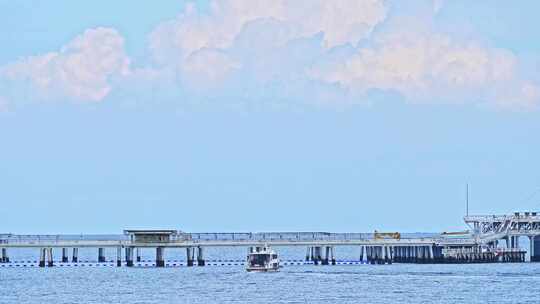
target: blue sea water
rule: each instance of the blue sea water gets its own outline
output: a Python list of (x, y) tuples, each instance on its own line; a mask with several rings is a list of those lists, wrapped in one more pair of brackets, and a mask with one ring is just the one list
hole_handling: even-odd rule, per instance
[[(64, 267), (42, 268), (0, 268), (0, 304), (21, 303), (236, 303), (456, 303), (540, 303), (540, 264), (518, 264), (419, 265), (405, 264), (381, 265), (319, 266), (285, 266), (279, 273), (247, 273), (242, 266), (221, 266), (166, 268)], [(217, 255), (231, 256), (242, 251), (222, 252), (216, 249), (212, 254), (214, 259)], [(298, 248), (285, 253), (298, 259), (303, 250)]]

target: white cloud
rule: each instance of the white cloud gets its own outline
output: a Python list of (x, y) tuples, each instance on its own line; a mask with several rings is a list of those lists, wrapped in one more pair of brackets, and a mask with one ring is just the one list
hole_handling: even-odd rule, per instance
[(116, 30), (108, 28), (97, 28), (87, 30), (66, 45), (58, 52), (53, 52), (42, 55), (25, 58), (4, 67), (0, 72), (6, 79), (14, 81), (29, 81), (36, 89), (41, 98), (56, 98), (61, 97), (81, 101), (99, 101), (106, 97), (112, 89), (109, 82), (111, 77), (129, 73), (129, 60), (124, 50), (124, 39)]
[(233, 60), (225, 53), (215, 49), (202, 49), (191, 54), (185, 61), (183, 68), (185, 75), (188, 75), (186, 81), (197, 87), (205, 87), (208, 85), (212, 86), (214, 84), (222, 83), (232, 72), (240, 67), (239, 63), (238, 63)]
[(472, 101), (483, 102), (490, 101), (503, 104), (523, 102), (530, 103), (538, 99), (537, 88), (531, 84), (525, 86), (517, 74), (517, 58), (510, 51), (486, 47), (474, 42), (458, 42), (444, 35), (427, 31), (417, 31), (402, 27), (398, 29), (392, 29), (373, 38), (374, 44), (358, 49), (355, 54), (332, 64), (322, 64), (310, 70), (310, 75), (315, 79), (337, 84), (346, 89), (365, 95), (370, 89), (392, 90), (399, 92), (411, 101), (431, 101), (463, 102)]
[[(233, 77), (247, 85), (274, 85), (274, 89), (286, 90), (292, 82), (337, 85), (346, 91), (365, 95), (372, 89), (397, 91), (410, 101), (425, 102), (491, 102), (501, 104), (533, 104), (538, 100), (537, 87), (533, 84), (526, 85), (517, 74), (518, 59), (509, 51), (484, 46), (474, 41), (458, 41), (435, 30), (431, 22), (443, 4), (443, 0), (430, 0), (419, 3), (418, 10), (422, 10), (421, 18), (395, 16), (393, 20), (385, 21), (387, 9), (383, 0), (341, 0), (331, 1), (315, 0), (275, 1), (253, 0), (212, 1), (210, 12), (201, 12), (191, 5), (176, 19), (162, 23), (150, 36), (150, 46), (156, 63), (179, 70), (184, 85), (203, 84), (215, 87)], [(383, 26), (373, 34), (375, 26)]]
[[(274, 46), (285, 43), (296, 38), (309, 37), (319, 33), (324, 33), (323, 45), (328, 48), (348, 43), (355, 44), (373, 30), (374, 26), (384, 20), (386, 13), (386, 8), (382, 0), (336, 0), (332, 1), (320, 0), (277, 0), (273, 1), (261, 0), (223, 0), (211, 2), (210, 12), (202, 12), (197, 10), (194, 5), (188, 5), (185, 12), (175, 19), (160, 24), (150, 36), (150, 48), (154, 56), (155, 62), (162, 65), (174, 65), (183, 70), (186, 58), (203, 49), (217, 49), (224, 50), (234, 48), (236, 42), (243, 42), (237, 38), (253, 22), (264, 19), (273, 21), (280, 24), (282, 31), (275, 34), (271, 42)], [(220, 61), (229, 67), (231, 58), (225, 60), (226, 54), (222, 52)], [(213, 75), (213, 70), (206, 74)], [(216, 69), (228, 69), (226, 67)], [(200, 68), (196, 71), (202, 72)]]
[[(322, 100), (326, 103), (343, 104), (368, 100), (372, 89), (397, 92), (411, 102), (459, 102), (488, 103), (511, 107), (534, 107), (540, 103), (540, 89), (538, 85), (522, 78), (519, 68), (519, 58), (509, 51), (488, 46), (473, 39), (462, 40), (436, 30), (435, 20), (444, 0), (421, 0), (413, 2), (374, 0), (213, 0), (208, 11), (201, 11), (191, 4), (176, 18), (159, 24), (149, 36), (149, 46), (152, 64), (131, 68), (122, 37), (115, 29), (101, 28), (87, 30), (58, 51), (19, 60), (0, 69), (0, 84), (6, 80), (32, 85), (35, 89), (31, 97), (48, 98), (64, 98), (81, 101), (99, 101), (109, 96), (112, 90), (124, 99), (132, 99), (129, 94), (135, 95), (142, 101), (148, 96), (157, 101), (155, 94), (166, 92), (172, 101), (172, 94), (183, 94), (181, 99), (246, 100), (267, 102), (263, 99), (310, 101)], [(16, 86), (8, 84), (9, 92), (17, 91)]]

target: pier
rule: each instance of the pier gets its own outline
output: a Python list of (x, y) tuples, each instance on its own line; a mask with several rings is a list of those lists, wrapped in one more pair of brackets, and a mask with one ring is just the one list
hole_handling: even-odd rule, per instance
[[(0, 267), (7, 267), (18, 264), (9, 257), (9, 250), (16, 248), (34, 248), (39, 259), (36, 267), (74, 266), (80, 263), (78, 251), (81, 248), (96, 248), (96, 262), (90, 265), (102, 265), (119, 267), (150, 266), (154, 267), (179, 266), (194, 267), (221, 263), (207, 263), (205, 256), (205, 248), (214, 247), (243, 247), (247, 248), (267, 245), (278, 248), (283, 247), (298, 246), (306, 248), (305, 259), (294, 260), (283, 263), (293, 265), (307, 264), (318, 265), (369, 264), (417, 263), (422, 264), (453, 263), (498, 263), (525, 262), (527, 250), (519, 248), (519, 237), (527, 237), (530, 242), (529, 254), (531, 263), (540, 261), (540, 217), (535, 211), (508, 215), (466, 216), (464, 220), (471, 230), (461, 233), (428, 234), (420, 236), (395, 233), (339, 233), (317, 232), (270, 232), (248, 233), (189, 233), (176, 230), (125, 230), (123, 234), (113, 235), (30, 235), (0, 234)], [(335, 247), (348, 246), (358, 249), (358, 261), (342, 261), (335, 255)], [(186, 257), (185, 261), (166, 261), (167, 249), (185, 249)], [(141, 261), (140, 249), (155, 250), (155, 261)], [(105, 254), (106, 249), (116, 252), (115, 260), (107, 261)], [(53, 252), (57, 250), (61, 251), (61, 259), (55, 262)], [(235, 260), (226, 264), (240, 264), (243, 260)]]

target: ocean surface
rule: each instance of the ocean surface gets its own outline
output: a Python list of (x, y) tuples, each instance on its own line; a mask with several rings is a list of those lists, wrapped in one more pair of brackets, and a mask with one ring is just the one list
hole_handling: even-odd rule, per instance
[[(519, 264), (420, 265), (406, 264), (374, 265), (320, 266), (307, 265), (283, 267), (279, 273), (247, 273), (242, 266), (220, 266), (164, 268), (66, 267), (41, 268), (34, 267), (0, 268), (0, 304), (21, 303), (243, 303), (441, 303), (540, 303), (540, 264)], [(223, 250), (215, 249), (208, 258), (242, 258), (244, 249)], [(282, 258), (302, 258), (305, 253), (300, 247), (283, 251)], [(35, 258), (35, 250), (11, 253), (12, 260)], [(355, 249), (341, 249), (336, 252), (350, 259), (356, 254)], [(168, 252), (171, 258), (182, 258), (182, 252)], [(93, 257), (93, 251), (85, 251), (89, 258)], [(152, 252), (147, 250), (145, 259), (151, 257)]]

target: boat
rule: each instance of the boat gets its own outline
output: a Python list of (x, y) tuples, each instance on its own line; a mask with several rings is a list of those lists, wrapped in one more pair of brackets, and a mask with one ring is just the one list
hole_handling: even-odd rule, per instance
[(268, 246), (266, 245), (262, 247), (250, 247), (247, 257), (247, 266), (246, 270), (249, 272), (274, 272), (279, 271), (279, 259), (277, 253)]

